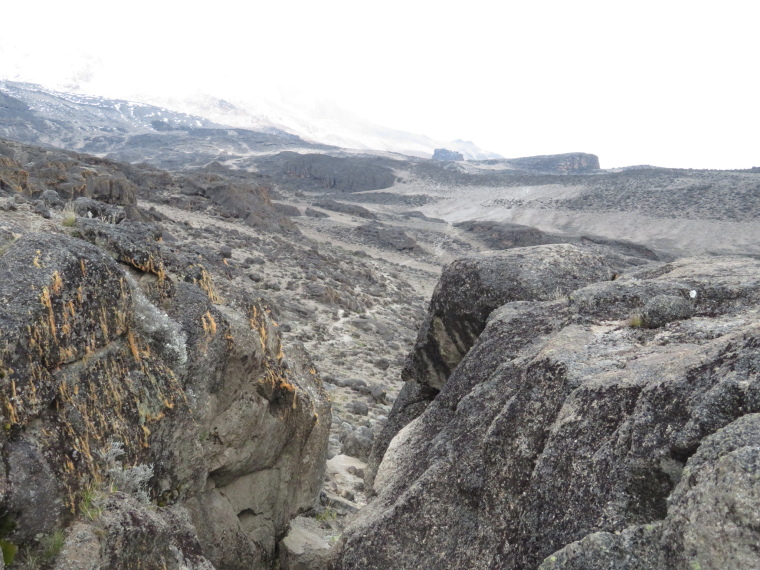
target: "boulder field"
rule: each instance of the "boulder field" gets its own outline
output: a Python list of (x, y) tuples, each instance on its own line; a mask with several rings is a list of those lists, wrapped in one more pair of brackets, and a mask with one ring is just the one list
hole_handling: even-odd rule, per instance
[(344, 532), (334, 566), (339, 569), (484, 568), (525, 569), (590, 568), (760, 568), (760, 436), (760, 260), (741, 256), (692, 258), (628, 268), (620, 274), (602, 258), (572, 245), (545, 245), (458, 261), (445, 268), (405, 373), (407, 384), (394, 405), (384, 435), (376, 440), (366, 478), (377, 495)]

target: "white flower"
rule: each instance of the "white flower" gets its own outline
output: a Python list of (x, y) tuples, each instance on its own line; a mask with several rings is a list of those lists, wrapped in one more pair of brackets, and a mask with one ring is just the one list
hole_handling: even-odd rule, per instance
[(691, 299), (695, 299), (697, 296), (697, 291), (695, 290), (691, 290), (689, 294), (689, 296)]

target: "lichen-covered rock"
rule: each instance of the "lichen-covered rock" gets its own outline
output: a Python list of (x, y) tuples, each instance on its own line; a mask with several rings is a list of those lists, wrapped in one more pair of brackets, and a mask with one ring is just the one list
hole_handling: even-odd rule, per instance
[[(36, 544), (37, 537), (55, 532), (80, 516), (87, 488), (104, 488), (115, 479), (106, 457), (115, 444), (123, 446), (122, 469), (153, 465), (147, 489), (165, 521), (165, 508), (187, 509), (190, 523), (203, 531), (188, 543), (172, 530), (153, 532), (149, 517), (102, 539), (100, 552), (153, 551), (167, 559), (167, 567), (180, 567), (196, 553), (216, 566), (228, 568), (264, 568), (273, 560), (275, 541), (293, 515), (314, 505), (323, 476), (330, 420), (330, 404), (307, 354), (295, 346), (285, 358), (276, 329), (265, 306), (241, 293), (227, 303), (216, 293), (209, 273), (195, 261), (171, 254), (160, 242), (161, 231), (147, 224), (111, 224), (80, 218), (75, 231), (93, 243), (60, 235), (28, 234), (15, 241), (0, 258), (0, 400), (4, 428), (0, 435), (4, 464), (0, 487), (4, 539), (15, 545)], [(166, 545), (177, 545), (176, 562), (169, 562)], [(103, 558), (102, 567), (115, 567), (113, 561)], [(132, 515), (121, 514), (123, 522), (135, 519)]]
[[(346, 531), (338, 568), (416, 568), (422, 566), (460, 568), (528, 568), (574, 560), (575, 568), (624, 568), (757, 567), (760, 563), (756, 550), (758, 497), (756, 429), (760, 400), (760, 328), (753, 317), (760, 305), (760, 262), (751, 258), (729, 257), (684, 260), (645, 267), (613, 281), (600, 282), (571, 293), (567, 299), (508, 302), (490, 314), (484, 330), (421, 415), (398, 432), (385, 453), (373, 484), (378, 494)], [(628, 317), (658, 295), (675, 295), (691, 302), (691, 318), (670, 321), (655, 329), (631, 327)]]
[(641, 315), (642, 324), (649, 328), (659, 328), (671, 322), (688, 318), (693, 314), (693, 304), (686, 298), (682, 296), (668, 295), (658, 295), (649, 300), (645, 305)]
[(281, 570), (328, 570), (335, 552), (331, 545), (319, 534), (308, 528), (304, 523), (303, 519), (294, 519), (290, 526), (288, 533), (280, 543), (279, 550), (280, 554), (279, 561)]
[(194, 529), (182, 507), (154, 509), (123, 493), (117, 493), (109, 497), (100, 508), (98, 518), (93, 521), (79, 521), (69, 529), (63, 546), (54, 566), (54, 570), (96, 570), (104, 568), (120, 569), (141, 568), (148, 570), (213, 570), (214, 566), (204, 557)]
[(448, 377), (484, 329), (487, 318), (494, 309), (510, 301), (531, 300), (545, 300), (564, 295), (596, 281), (609, 280), (613, 273), (604, 257), (567, 244), (558, 244), (524, 248), (458, 260), (446, 267), (432, 297), (427, 317), (422, 326), (415, 347), (404, 369), (403, 377), (439, 389), (445, 384)]
[(433, 294), (427, 315), (420, 329), (414, 349), (407, 360), (401, 376), (408, 383), (397, 398), (387, 423), (375, 444), (368, 461), (367, 482), (370, 488), (374, 473), (390, 441), (402, 428), (419, 415), (445, 384), (449, 376), (473, 345), (483, 330), (492, 311), (505, 303), (526, 300), (545, 300), (564, 296), (590, 283), (610, 279), (614, 273), (603, 256), (569, 244), (553, 244), (512, 250), (457, 260), (445, 268)]
[(631, 527), (618, 534), (606, 532), (593, 533), (547, 557), (540, 566), (541, 570), (613, 568), (628, 570), (646, 570), (652, 568), (715, 568), (756, 569), (760, 560), (757, 549), (760, 538), (757, 521), (760, 510), (760, 486), (757, 481), (757, 474), (760, 470), (760, 413), (743, 416), (705, 439), (695, 454), (687, 461), (677, 486), (669, 499), (668, 515), (662, 520), (649, 524)]
[(111, 205), (94, 199), (83, 197), (78, 197), (74, 202), (74, 206), (77, 216), (88, 218), (95, 218), (115, 224), (122, 222), (126, 217), (126, 213), (123, 208)]

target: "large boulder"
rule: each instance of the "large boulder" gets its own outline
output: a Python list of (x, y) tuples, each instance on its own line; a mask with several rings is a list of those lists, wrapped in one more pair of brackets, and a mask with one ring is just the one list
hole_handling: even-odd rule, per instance
[(420, 330), (415, 347), (406, 364), (403, 373), (403, 380), (413, 380), (437, 389), (443, 387), (448, 377), (480, 335), (491, 312), (505, 303), (522, 300), (546, 300), (567, 295), (573, 291), (594, 282), (612, 279), (613, 272), (604, 257), (572, 245), (558, 244), (511, 250), (495, 254), (491, 253), (458, 260), (446, 267), (432, 297), (427, 316)]
[(760, 414), (752, 413), (740, 418), (705, 439), (695, 454), (689, 459), (669, 500), (668, 515), (662, 520), (625, 529), (622, 533), (600, 532), (591, 534), (546, 558), (540, 568), (544, 570), (566, 569), (615, 568), (626, 570), (647, 570), (651, 568), (721, 568), (750, 569), (758, 566), (758, 545), (757, 514), (760, 510), (760, 494), (756, 477), (760, 467)]
[[(401, 376), (406, 383), (395, 402), (387, 423), (376, 440), (368, 461), (367, 484), (371, 486), (373, 475), (391, 439), (406, 425), (420, 414), (446, 383), (450, 375), (477, 340), (493, 310), (508, 302), (528, 300), (545, 300), (562, 297), (577, 289), (596, 281), (609, 280), (614, 272), (603, 256), (576, 246), (565, 244), (553, 244), (484, 254), (455, 261), (445, 268), (433, 294), (427, 315), (420, 329), (414, 349), (407, 360)], [(534, 331), (530, 328), (520, 334), (529, 337)]]
[[(338, 568), (416, 568), (421, 566), (459, 568), (559, 568), (565, 563), (573, 568), (751, 568), (759, 566), (757, 512), (760, 485), (757, 479), (757, 414), (760, 410), (760, 328), (753, 317), (760, 304), (760, 262), (751, 258), (731, 257), (684, 260), (648, 266), (614, 280), (589, 285), (562, 299), (512, 301), (491, 312), (484, 329), (425, 410), (395, 436), (384, 455), (373, 484), (378, 496), (346, 530)], [(653, 329), (638, 325), (630, 316), (640, 314), (659, 295), (684, 298), (691, 310)], [(429, 385), (439, 377), (437, 368), (428, 368)]]
[[(0, 434), (5, 467), (0, 474), (0, 499), (3, 514), (2, 539), (9, 544), (35, 547), (42, 536), (50, 536), (76, 520), (98, 519), (92, 523), (101, 554), (117, 548), (138, 553), (156, 550), (156, 569), (162, 556), (168, 567), (193, 567), (256, 568), (268, 567), (275, 555), (275, 543), (292, 517), (314, 505), (323, 478), (330, 419), (329, 400), (305, 351), (291, 350), (286, 357), (267, 307), (241, 293), (227, 304), (215, 290), (211, 276), (196, 260), (174, 255), (160, 242), (161, 230), (147, 224), (107, 224), (94, 220), (79, 220), (75, 231), (88, 242), (63, 235), (27, 234), (11, 244), (0, 258), (0, 400), (5, 428)], [(158, 506), (157, 515), (136, 510), (126, 501), (89, 506), (95, 489), (103, 501), (140, 473), (145, 487), (129, 483), (139, 497)], [(64, 551), (76, 552), (77, 533), (69, 533)], [(113, 512), (113, 516), (92, 517), (92, 513)]]

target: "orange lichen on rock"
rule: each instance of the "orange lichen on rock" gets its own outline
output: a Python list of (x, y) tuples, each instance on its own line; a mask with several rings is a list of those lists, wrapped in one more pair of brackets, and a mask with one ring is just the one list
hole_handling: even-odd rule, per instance
[(127, 334), (127, 339), (130, 350), (132, 355), (137, 361), (141, 360), (140, 353), (133, 331), (129, 330)]
[(34, 267), (39, 268), (43, 268), (44, 266), (40, 260), (41, 252), (40, 250), (36, 250), (36, 254), (32, 262)]
[(49, 290), (47, 287), (43, 287), (42, 293), (40, 296), (40, 301), (45, 308), (47, 309), (48, 315), (47, 314), (48, 325), (50, 329), (50, 334), (57, 343), (57, 338), (56, 325), (54, 311), (52, 306), (52, 302)]
[(223, 302), (222, 298), (215, 292), (211, 276), (201, 265), (200, 268), (200, 277), (196, 279), (193, 279), (193, 283), (195, 284), (205, 292), (211, 302), (217, 304), (222, 304)]
[(210, 311), (208, 311), (201, 317), (203, 329), (207, 336), (214, 336), (217, 331), (217, 325), (215, 320)]
[(54, 294), (60, 294), (63, 287), (63, 282), (59, 271), (55, 271), (53, 274), (52, 279), (51, 289)]

